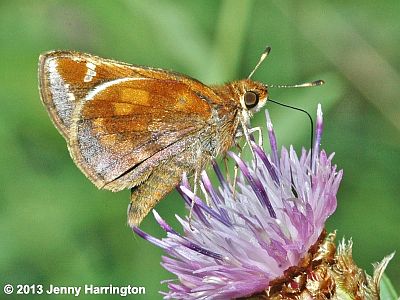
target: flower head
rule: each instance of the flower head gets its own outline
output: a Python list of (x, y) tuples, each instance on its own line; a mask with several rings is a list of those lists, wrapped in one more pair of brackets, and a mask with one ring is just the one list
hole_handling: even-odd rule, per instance
[(310, 250), (322, 234), (326, 220), (336, 210), (336, 195), (342, 176), (342, 171), (337, 171), (332, 162), (333, 154), (329, 155), (319, 149), (323, 128), (322, 111), (319, 105), (317, 114), (315, 143), (312, 150), (302, 150), (299, 157), (292, 147), (278, 149), (272, 123), (267, 112), (267, 126), (272, 154), (266, 154), (262, 148), (252, 142), (255, 158), (251, 163), (246, 163), (234, 153), (229, 153), (241, 171), (237, 180), (237, 186), (234, 191), (232, 186), (223, 176), (217, 165), (212, 163), (220, 183), (219, 188), (214, 188), (205, 171), (201, 175), (202, 188), (209, 206), (193, 193), (185, 176), (178, 190), (188, 205), (194, 200), (193, 216), (190, 227), (188, 218), (184, 219), (177, 217), (184, 230), (184, 235), (180, 234), (173, 229), (153, 210), (156, 220), (168, 235), (160, 240), (145, 233), (137, 227), (132, 228), (137, 234), (165, 250), (168, 255), (163, 257), (163, 267), (178, 277), (178, 281), (168, 281), (169, 292), (165, 294), (165, 299), (226, 299), (250, 296), (264, 291), (278, 278), (282, 278), (287, 270), (304, 262)]

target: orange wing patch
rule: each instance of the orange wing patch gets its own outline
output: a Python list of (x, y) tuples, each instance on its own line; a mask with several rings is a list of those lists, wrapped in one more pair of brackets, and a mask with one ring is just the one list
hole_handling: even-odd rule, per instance
[(85, 163), (80, 165), (84, 172), (98, 187), (102, 187), (158, 152), (191, 134), (208, 126), (207, 122), (211, 116), (211, 109), (208, 103), (201, 99), (186, 83), (167, 80), (147, 79), (136, 79), (135, 78), (105, 83), (96, 87), (75, 111), (76, 125), (71, 127), (71, 152), (74, 158)]

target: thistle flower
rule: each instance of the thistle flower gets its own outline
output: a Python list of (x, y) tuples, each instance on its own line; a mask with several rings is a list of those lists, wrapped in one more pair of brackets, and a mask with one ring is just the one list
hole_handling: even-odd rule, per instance
[[(216, 190), (204, 170), (201, 175), (202, 188), (209, 206), (193, 193), (185, 176), (178, 190), (189, 207), (193, 197), (195, 202), (191, 224), (188, 219), (177, 218), (183, 228), (184, 234), (182, 235), (169, 226), (154, 209), (153, 213), (156, 220), (167, 233), (167, 237), (160, 240), (147, 234), (137, 227), (132, 228), (135, 233), (152, 243), (164, 249), (168, 256), (163, 256), (162, 266), (178, 277), (178, 281), (173, 280), (165, 281), (168, 285), (169, 291), (163, 294), (165, 299), (228, 299), (246, 297), (265, 299), (324, 299), (329, 295), (331, 299), (342, 293), (361, 293), (362, 287), (368, 287), (369, 294), (379, 294), (379, 279), (390, 257), (381, 264), (374, 278), (365, 277), (363, 271), (351, 264), (351, 243), (347, 244), (343, 242), (335, 255), (334, 234), (326, 234), (324, 227), (326, 220), (336, 209), (336, 196), (343, 173), (332, 164), (333, 154), (328, 155), (319, 149), (323, 128), (322, 110), (318, 105), (315, 140), (312, 151), (303, 149), (299, 157), (291, 146), (288, 150), (284, 146), (279, 153), (271, 119), (266, 111), (268, 134), (272, 153), (268, 155), (258, 145), (251, 143), (256, 157), (251, 163), (246, 163), (234, 153), (229, 153), (238, 166), (241, 172), (237, 180), (236, 189), (225, 179), (217, 165), (213, 162), (213, 168), (221, 184)], [(345, 281), (336, 278), (335, 270), (361, 281), (354, 292), (354, 285), (350, 284), (348, 289)], [(338, 261), (343, 263), (333, 267)]]

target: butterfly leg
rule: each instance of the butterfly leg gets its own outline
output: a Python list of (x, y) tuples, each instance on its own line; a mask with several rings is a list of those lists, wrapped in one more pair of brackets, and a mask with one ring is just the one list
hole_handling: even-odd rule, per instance
[(223, 158), (225, 173), (227, 182), (230, 184), (231, 184), (231, 181), (229, 173), (228, 164), (228, 158), (225, 154)]
[(189, 226), (192, 231), (194, 231), (193, 230), (191, 222), (192, 221), (193, 211), (195, 203), (195, 199), (197, 194), (198, 184), (199, 186), (199, 169), (196, 169), (195, 173), (194, 174), (194, 180), (193, 197), (191, 203), (189, 214)]
[(261, 148), (263, 145), (263, 138), (262, 131), (260, 127), (253, 127), (248, 130), (249, 134), (251, 134), (255, 132), (258, 132), (259, 135), (258, 144)]
[[(233, 187), (232, 186), (233, 192), (233, 199), (235, 199), (236, 193), (236, 188), (238, 173), (238, 165), (236, 164), (235, 163), (234, 170)], [(241, 153), (241, 150), (238, 154), (238, 156), (240, 159), (242, 151)]]
[(244, 135), (246, 140), (246, 144), (244, 145), (248, 144), (250, 145), (250, 149), (253, 156), (255, 159), (255, 154), (253, 148), (251, 146), (251, 141), (255, 140), (254, 139), (251, 135), (251, 131), (250, 133), (251, 128), (249, 129), (246, 124), (243, 120), (241, 120), (241, 124), (243, 132)]
[[(189, 215), (189, 226), (192, 231), (193, 229), (191, 223), (192, 222), (193, 212), (194, 207), (196, 198), (197, 196), (198, 187), (202, 184), (200, 180), (200, 175), (206, 164), (210, 161), (211, 161), (212, 157), (207, 151), (207, 149), (203, 149), (201, 146), (197, 147), (196, 154), (194, 174), (193, 186), (193, 196), (190, 208)], [(209, 199), (207, 197), (207, 193), (203, 190), (205, 190), (203, 185), (202, 187), (206, 200), (207, 205), (210, 205)]]
[(199, 181), (200, 186), (203, 192), (207, 206), (211, 207), (211, 204), (210, 197), (206, 191), (204, 186), (202, 182), (203, 181)]
[[(263, 138), (262, 131), (260, 127), (254, 127), (249, 129), (249, 134), (251, 134), (255, 132), (258, 132), (259, 137), (258, 142), (258, 147), (259, 145), (262, 149), (263, 143)], [(256, 156), (254, 156), (255, 166), (255, 171), (257, 168), (257, 160)], [(252, 149), (252, 147), (250, 144), (250, 148)]]

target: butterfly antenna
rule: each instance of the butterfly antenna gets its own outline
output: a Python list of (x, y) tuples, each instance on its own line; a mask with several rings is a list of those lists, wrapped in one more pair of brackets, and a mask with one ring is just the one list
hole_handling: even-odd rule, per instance
[(325, 82), (322, 80), (315, 80), (317, 81), (308, 82), (300, 84), (290, 85), (268, 85), (268, 87), (277, 88), (296, 88), (311, 87), (323, 85)]
[[(310, 121), (311, 132), (310, 145), (311, 157), (312, 159), (313, 151), (314, 129), (314, 126), (312, 118), (310, 114), (306, 111), (300, 108), (299, 108), (285, 104), (279, 102), (274, 100), (268, 99), (268, 101), (269, 101), (276, 104), (289, 108), (305, 113), (308, 117)], [(323, 85), (326, 82), (322, 80), (315, 80), (317, 81), (308, 82), (300, 84), (290, 85), (269, 85), (266, 87), (279, 88), (296, 88), (311, 87)]]
[(258, 62), (247, 78), (250, 79), (255, 72), (261, 64), (267, 57), (271, 50), (271, 47), (267, 46), (261, 56)]

